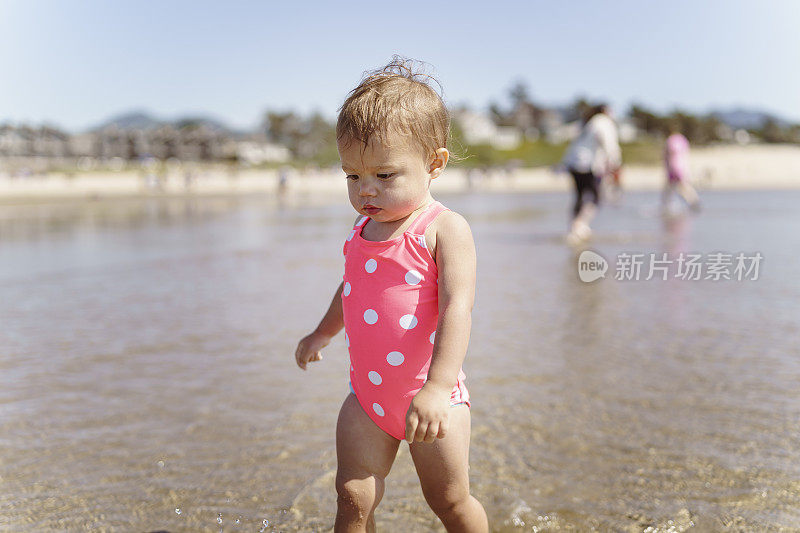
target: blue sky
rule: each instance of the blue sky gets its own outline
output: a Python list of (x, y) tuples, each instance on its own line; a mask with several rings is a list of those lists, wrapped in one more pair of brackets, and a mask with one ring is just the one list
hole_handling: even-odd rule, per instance
[(634, 101), (665, 111), (678, 106), (698, 113), (712, 107), (745, 106), (767, 110), (800, 122), (800, 3), (793, 0), (773, 1), (572, 2), (506, 1), (416, 2), (273, 2), (0, 0), (0, 121), (50, 123), (72, 130), (86, 129), (118, 113), (141, 108), (164, 118), (203, 113), (238, 127), (252, 127), (267, 109), (318, 110), (331, 117), (364, 70), (383, 65), (396, 53), (430, 62), (443, 87), (447, 102), (483, 108), (492, 100), (504, 101), (513, 81), (525, 80), (534, 99), (545, 104), (564, 104), (578, 95), (606, 99), (622, 112)]

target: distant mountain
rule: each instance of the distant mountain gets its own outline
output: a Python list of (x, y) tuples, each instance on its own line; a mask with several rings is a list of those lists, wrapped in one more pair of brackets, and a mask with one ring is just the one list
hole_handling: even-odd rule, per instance
[(139, 129), (143, 130), (154, 129), (167, 125), (171, 126), (178, 129), (188, 126), (204, 126), (216, 132), (227, 133), (241, 133), (232, 129), (221, 121), (207, 116), (198, 115), (181, 117), (171, 120), (165, 120), (157, 118), (145, 111), (137, 111), (128, 112), (111, 118), (91, 129), (94, 131), (99, 131), (107, 128), (114, 127), (121, 130), (126, 130)]
[(736, 129), (759, 129), (770, 119), (774, 120), (779, 126), (783, 128), (791, 126), (792, 122), (779, 117), (774, 114), (759, 110), (740, 108), (735, 108), (727, 110), (714, 110), (709, 113), (730, 127)]
[(133, 129), (155, 129), (165, 124), (165, 122), (157, 119), (148, 113), (143, 111), (132, 111), (111, 118), (91, 129), (94, 131), (114, 127), (124, 130)]

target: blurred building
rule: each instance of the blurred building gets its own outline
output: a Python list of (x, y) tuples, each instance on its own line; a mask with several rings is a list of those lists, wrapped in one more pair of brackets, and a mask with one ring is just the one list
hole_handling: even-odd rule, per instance
[(488, 144), (498, 149), (507, 150), (515, 148), (522, 142), (522, 134), (518, 128), (507, 126), (497, 126), (488, 114), (465, 109), (454, 111), (453, 119), (462, 130), (466, 144)]
[(88, 158), (98, 161), (118, 161), (137, 162), (145, 158), (153, 158), (163, 160), (174, 159), (190, 162), (239, 161), (247, 164), (261, 164), (267, 162), (287, 162), (291, 155), (286, 147), (267, 142), (263, 135), (234, 134), (200, 124), (177, 127), (168, 124), (152, 128), (122, 128), (112, 125), (94, 131), (71, 135), (48, 126), (37, 127), (5, 125), (0, 127), (0, 161), (8, 167), (33, 168), (73, 165), (80, 159)]

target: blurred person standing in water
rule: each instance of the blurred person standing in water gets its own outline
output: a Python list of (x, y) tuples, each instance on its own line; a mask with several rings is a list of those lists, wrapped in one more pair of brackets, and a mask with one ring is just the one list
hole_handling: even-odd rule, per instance
[(599, 186), (603, 176), (612, 174), (618, 170), (621, 165), (621, 153), (616, 125), (610, 115), (608, 107), (603, 104), (591, 108), (585, 115), (581, 132), (568, 147), (562, 162), (572, 176), (575, 186), (575, 201), (573, 206), (571, 228), (566, 240), (571, 243), (577, 243), (588, 238), (591, 234), (590, 225), (600, 201)]
[(670, 129), (670, 134), (665, 141), (664, 158), (667, 181), (662, 196), (662, 209), (667, 212), (673, 192), (677, 193), (693, 211), (698, 211), (700, 207), (699, 197), (695, 189), (689, 182), (689, 157), (690, 145), (688, 139), (678, 131), (677, 126), (673, 125)]

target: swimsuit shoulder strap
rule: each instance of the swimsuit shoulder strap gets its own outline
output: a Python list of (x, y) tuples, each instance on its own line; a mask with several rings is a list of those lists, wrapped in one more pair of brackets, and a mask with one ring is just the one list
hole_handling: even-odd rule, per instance
[(435, 201), (424, 210), (411, 224), (406, 232), (423, 236), (427, 228), (436, 218), (441, 212), (449, 210), (438, 201)]
[(351, 231), (348, 236), (343, 245), (343, 255), (347, 256), (348, 249), (350, 244), (357, 233), (360, 233), (363, 227), (370, 218), (366, 216), (360, 216), (356, 221)]

